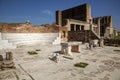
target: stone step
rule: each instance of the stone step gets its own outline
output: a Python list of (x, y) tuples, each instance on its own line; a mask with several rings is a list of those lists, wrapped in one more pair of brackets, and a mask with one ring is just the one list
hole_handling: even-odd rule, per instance
[(49, 40), (40, 40), (34, 41), (36, 40), (32, 41), (19, 41), (13, 42), (11, 43), (16, 44), (25, 43), (23, 44), (28, 43), (36, 43), (49, 42), (53, 42)]
[(16, 36), (12, 37), (7, 37), (4, 39), (15, 39), (18, 38), (16, 39), (23, 38), (53, 38), (57, 36), (20, 36), (14, 37)]
[(40, 37), (54, 37), (58, 36), (58, 33), (15, 33), (17, 34), (13, 33), (3, 33), (3, 37), (4, 35), (3, 39), (15, 38), (19, 38), (22, 37), (20, 38), (30, 37), (33, 38), (38, 37), (42, 38)]
[(26, 41), (52, 41), (56, 39), (54, 38), (37, 38), (39, 39), (35, 38), (29, 39), (30, 38), (27, 38), (23, 39), (10, 39), (7, 41), (12, 42), (18, 42), (23, 41), (21, 42)]
[(8, 44), (8, 40), (0, 40), (0, 45), (4, 44)]
[(59, 33), (2, 33), (2, 39), (4, 39), (9, 40), (5, 43), (11, 43), (17, 46), (21, 45), (36, 44), (47, 44), (45, 43), (52, 44), (52, 43), (55, 44), (60, 43), (60, 39), (56, 38), (59, 36)]

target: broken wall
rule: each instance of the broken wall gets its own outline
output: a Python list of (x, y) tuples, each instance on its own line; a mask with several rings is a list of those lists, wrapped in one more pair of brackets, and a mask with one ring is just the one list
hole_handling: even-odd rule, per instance
[(96, 37), (96, 36), (92, 31), (88, 30), (84, 30), (82, 31), (69, 31), (68, 34), (68, 41), (78, 41), (87, 42), (91, 39), (94, 40), (94, 39), (98, 39), (98, 37)]
[(42, 26), (34, 26), (30, 24), (26, 23), (13, 23), (7, 24), (8, 23), (4, 24), (1, 24), (0, 27), (0, 32), (9, 33), (50, 33), (59, 32), (59, 27), (58, 27), (55, 25), (50, 25), (46, 27)]
[(56, 11), (56, 22), (58, 25), (62, 25), (63, 26), (64, 21), (67, 19), (73, 19), (83, 21), (89, 22), (89, 21), (91, 18), (91, 8), (89, 4), (85, 4), (81, 5), (71, 8), (61, 11)]

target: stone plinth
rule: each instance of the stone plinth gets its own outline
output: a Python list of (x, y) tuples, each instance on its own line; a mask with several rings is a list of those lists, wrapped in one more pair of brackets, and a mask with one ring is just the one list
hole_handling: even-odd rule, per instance
[(103, 47), (104, 45), (104, 40), (102, 39), (100, 39), (100, 47)]
[(72, 52), (80, 52), (80, 45), (83, 43), (81, 42), (64, 42), (66, 43), (61, 43), (61, 53), (68, 55), (72, 55)]
[(13, 65), (15, 65), (13, 61), (13, 53), (11, 52), (6, 52), (6, 58), (4, 60), (3, 57), (4, 56), (0, 55), (0, 61), (1, 61), (0, 65), (0, 69), (5, 70), (3, 69), (10, 68), (15, 68), (15, 66)]
[(6, 52), (6, 60), (13, 60), (13, 53), (11, 52)]
[(2, 69), (7, 68), (14, 68), (14, 64), (13, 60), (4, 60), (2, 63), (1, 67)]
[(98, 46), (98, 40), (96, 39), (97, 40), (93, 40), (93, 46), (96, 47)]

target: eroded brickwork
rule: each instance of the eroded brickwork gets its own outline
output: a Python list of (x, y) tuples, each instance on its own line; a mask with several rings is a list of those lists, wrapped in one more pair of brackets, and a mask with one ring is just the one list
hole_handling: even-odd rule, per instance
[(61, 26), (62, 25), (64, 25), (64, 21), (67, 19), (73, 19), (83, 21), (89, 22), (89, 19), (91, 19), (91, 9), (89, 4), (85, 4), (81, 5), (71, 8), (61, 11), (56, 11), (56, 23)]
[(55, 32), (59, 32), (59, 27), (57, 27), (57, 26), (53, 24), (54, 25), (50, 25), (46, 27), (42, 26), (33, 26), (32, 24), (28, 23), (8, 23), (10, 24), (6, 23), (2, 23), (4, 24), (0, 24), (0, 32), (2, 32), (7, 33), (5, 32), (10, 33), (44, 33)]
[(101, 17), (93, 18), (93, 23), (95, 24), (99, 24), (98, 27), (100, 27), (100, 36), (106, 36), (110, 34), (110, 35), (113, 34), (112, 21), (112, 16), (105, 16)]
[(68, 34), (68, 41), (78, 41), (87, 42), (92, 39), (92, 40), (97, 39), (99, 38), (94, 35), (96, 34), (93, 34), (93, 32), (89, 30), (84, 30), (82, 31), (69, 31)]
[[(81, 5), (71, 8), (61, 11), (59, 10), (60, 11), (56, 11), (56, 24), (60, 27), (67, 27), (67, 29), (65, 32), (63, 29), (62, 31), (60, 30), (62, 33), (63, 35), (66, 32), (68, 33), (67, 36), (64, 37), (64, 39), (67, 38), (65, 39), (69, 41), (71, 37), (71, 41), (73, 40), (77, 40), (77, 41), (81, 39), (83, 40), (85, 39), (87, 35), (83, 35), (85, 36), (82, 35), (82, 33), (85, 34), (83, 31), (89, 30), (90, 31), (92, 36), (91, 38), (94, 39), (96, 36), (96, 40), (98, 37), (99, 39), (102, 38), (108, 38), (108, 37), (112, 38), (117, 34), (114, 28), (113, 29), (112, 20), (112, 16), (106, 16), (94, 18), (91, 17), (91, 8), (89, 4), (85, 4)], [(81, 36), (83, 36), (83, 37), (79, 37)], [(61, 38), (63, 38), (62, 36)], [(81, 38), (79, 39), (77, 38)], [(73, 38), (75, 39), (72, 39)]]

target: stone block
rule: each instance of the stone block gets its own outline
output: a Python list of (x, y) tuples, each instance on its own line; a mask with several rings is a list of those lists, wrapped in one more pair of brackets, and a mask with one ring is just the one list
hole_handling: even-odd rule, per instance
[(0, 61), (3, 61), (3, 57), (4, 56), (0, 55)]
[(37, 44), (50, 43), (53, 44), (51, 43), (55, 44), (59, 44), (60, 43), (60, 39), (57, 37), (59, 37), (59, 33), (2, 33), (4, 39), (10, 40), (9, 41), (9, 42), (14, 44), (18, 46), (21, 45), (26, 45)]

